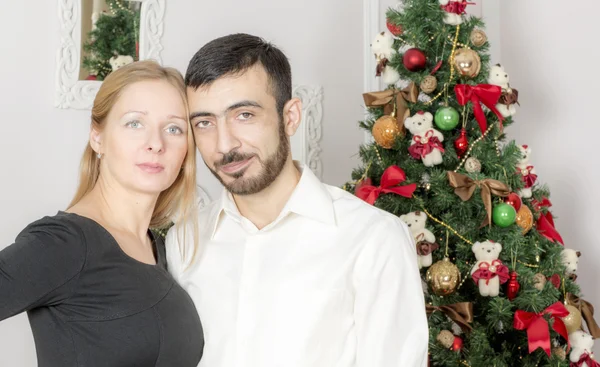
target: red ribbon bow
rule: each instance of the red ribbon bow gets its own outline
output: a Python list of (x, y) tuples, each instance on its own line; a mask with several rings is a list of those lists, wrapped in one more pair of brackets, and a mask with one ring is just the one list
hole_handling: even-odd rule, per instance
[(553, 220), (552, 214), (548, 210), (545, 215), (541, 211), (544, 207), (549, 208), (552, 204), (548, 199), (544, 197), (541, 202), (534, 199), (532, 201), (533, 206), (539, 214), (536, 224), (537, 231), (549, 240), (553, 242), (559, 242), (564, 246), (563, 240), (561, 236), (556, 229)]
[(537, 175), (532, 173), (531, 172), (534, 167), (530, 165), (524, 169), (519, 172), (520, 173), (522, 177), (522, 181), (524, 182), (525, 186), (525, 188), (531, 188), (534, 184), (537, 179)]
[(503, 118), (499, 111), (495, 108), (502, 93), (502, 90), (500, 86), (485, 84), (480, 84), (476, 86), (472, 86), (467, 84), (457, 84), (454, 89), (457, 97), (458, 103), (463, 106), (469, 101), (471, 101), (473, 105), (473, 112), (483, 134), (487, 129), (487, 121), (483, 110), (480, 104), (481, 102), (492, 111), (495, 113), (499, 120), (500, 128), (501, 130)]
[(409, 154), (415, 159), (425, 158), (424, 157), (433, 151), (433, 149), (438, 149), (442, 153), (445, 151), (438, 137), (434, 136), (433, 130), (428, 130), (423, 137), (417, 135), (413, 136), (413, 141), (417, 142), (409, 147)]
[(472, 5), (476, 4), (472, 2), (468, 2), (465, 0), (461, 1), (451, 1), (447, 4), (440, 7), (447, 12), (456, 14), (461, 15), (466, 13), (466, 9), (467, 5)]
[(486, 279), (486, 285), (489, 284), (489, 280), (495, 276), (499, 277), (500, 284), (505, 283), (509, 278), (509, 272), (507, 267), (499, 260), (493, 260), (491, 264), (485, 261), (479, 264), (478, 269), (472, 274), (472, 278), (477, 284), (480, 279)]
[(410, 198), (416, 189), (416, 183), (402, 186), (396, 186), (398, 185), (406, 180), (406, 173), (399, 167), (394, 165), (387, 168), (382, 175), (380, 186), (376, 187), (372, 185), (363, 185), (357, 190), (356, 195), (370, 204), (373, 204), (382, 193), (393, 193)]
[(588, 367), (600, 367), (600, 363), (596, 362), (591, 356), (589, 353), (584, 353), (580, 358), (578, 362), (571, 362), (569, 366), (572, 367), (581, 367), (585, 361)]
[(527, 329), (528, 342), (530, 354), (538, 348), (542, 348), (550, 358), (551, 354), (551, 349), (550, 334), (548, 324), (543, 315), (547, 314), (554, 319), (552, 328), (567, 341), (568, 346), (567, 353), (570, 348), (570, 343), (568, 337), (568, 332), (562, 318), (568, 316), (569, 312), (561, 302), (557, 301), (540, 313), (535, 313), (517, 310), (514, 317), (514, 321), (513, 325), (515, 329), (520, 330)]

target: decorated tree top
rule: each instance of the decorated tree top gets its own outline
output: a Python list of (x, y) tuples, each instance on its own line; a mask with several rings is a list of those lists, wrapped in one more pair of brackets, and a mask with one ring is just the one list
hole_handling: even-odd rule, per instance
[(430, 328), (430, 365), (435, 366), (510, 367), (517, 366), (569, 366), (568, 356), (578, 359), (569, 349), (571, 334), (583, 328), (581, 317), (585, 318), (588, 333), (600, 338), (600, 332), (591, 315), (589, 304), (582, 299), (575, 275), (578, 254), (560, 235), (555, 227), (548, 188), (541, 184), (534, 167), (531, 146), (506, 139), (505, 130), (515, 123), (519, 106), (518, 91), (510, 83), (508, 71), (500, 64), (490, 65), (489, 46), (482, 19), (466, 15), (467, 1), (431, 0), (405, 0), (400, 9), (388, 9), (387, 30), (375, 35), (370, 47), (378, 62), (374, 73), (388, 86), (385, 90), (366, 93), (362, 96), (372, 116), (359, 125), (373, 134), (374, 142), (362, 145), (359, 152), (363, 164), (352, 173), (353, 180), (343, 187), (369, 203), (398, 216), (408, 224), (414, 238), (423, 280)]

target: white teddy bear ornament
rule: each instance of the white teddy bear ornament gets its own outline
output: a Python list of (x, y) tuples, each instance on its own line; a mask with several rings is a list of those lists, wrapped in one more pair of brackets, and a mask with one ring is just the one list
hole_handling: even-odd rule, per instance
[(484, 297), (488, 296), (495, 297), (499, 295), (500, 284), (505, 283), (509, 278), (509, 274), (508, 269), (498, 257), (502, 249), (502, 244), (487, 240), (482, 242), (475, 242), (472, 247), (472, 250), (475, 255), (477, 261), (471, 271), (471, 275), (474, 281), (478, 284), (480, 293)]
[(488, 83), (494, 85), (500, 86), (502, 89), (502, 94), (495, 108), (500, 112), (503, 117), (509, 117), (516, 114), (516, 104), (518, 104), (518, 90), (509, 87), (509, 75), (501, 64), (496, 64), (490, 68), (488, 78)]
[(463, 20), (462, 14), (466, 13), (465, 12), (466, 4), (465, 0), (458, 1), (450, 0), (439, 0), (439, 3), (442, 9), (446, 12), (443, 20), (445, 24), (454, 25), (458, 25), (462, 24)]
[(576, 274), (578, 267), (578, 263), (580, 255), (581, 257), (581, 252), (572, 249), (566, 248), (561, 251), (561, 263), (565, 266), (566, 270), (566, 275), (572, 279), (576, 279)]
[(428, 112), (419, 111), (411, 117), (407, 117), (404, 122), (404, 126), (408, 129), (413, 136), (409, 152), (414, 159), (422, 159), (423, 164), (428, 167), (431, 167), (442, 163), (442, 153), (445, 151), (441, 143), (444, 139), (443, 134), (437, 130), (433, 128), (433, 115)]
[(126, 55), (118, 55), (110, 58), (109, 62), (112, 68), (112, 71), (115, 71), (124, 66), (134, 62), (134, 60), (132, 56)]
[(409, 228), (417, 246), (418, 261), (419, 269), (431, 266), (432, 262), (432, 252), (436, 250), (440, 246), (435, 241), (436, 239), (432, 232), (425, 227), (427, 218), (427, 216), (424, 212), (414, 211), (400, 216), (400, 220), (404, 221)]
[(534, 166), (529, 163), (529, 158), (531, 154), (531, 148), (526, 145), (520, 145), (519, 148), (521, 152), (522, 156), (517, 164), (517, 168), (521, 175), (524, 183), (524, 188), (519, 191), (518, 195), (523, 198), (531, 198), (532, 194), (532, 188), (536, 181), (537, 177)]
[(600, 363), (596, 362), (594, 359), (592, 350), (594, 345), (594, 341), (591, 335), (581, 330), (578, 330), (569, 334), (569, 341), (572, 348), (569, 357), (572, 366), (583, 367), (600, 367)]
[(371, 49), (375, 56), (378, 62), (376, 72), (376, 76), (381, 76), (383, 82), (387, 85), (395, 84), (400, 78), (398, 71), (394, 68), (388, 65), (387, 65), (392, 56), (397, 53), (393, 46), (394, 39), (391, 33), (386, 32), (382, 32), (376, 35), (376, 36), (371, 44)]

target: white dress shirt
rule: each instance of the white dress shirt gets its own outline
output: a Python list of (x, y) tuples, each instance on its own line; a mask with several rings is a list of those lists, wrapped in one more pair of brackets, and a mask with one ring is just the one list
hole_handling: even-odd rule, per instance
[(185, 268), (189, 259), (182, 259), (180, 244), (189, 253), (193, 242), (182, 243), (174, 226), (168, 233), (166, 246), (169, 270), (194, 300), (203, 325), (206, 345), (200, 367), (427, 367), (428, 331), (424, 299), (418, 267), (415, 244), (406, 225), (393, 215), (372, 206), (343, 190), (321, 183), (309, 168), (295, 163), (302, 171), (301, 179), (278, 218), (272, 223), (260, 230), (240, 214), (230, 194), (225, 191), (221, 198), (201, 209), (199, 221), (200, 231), (200, 255), (191, 267)]

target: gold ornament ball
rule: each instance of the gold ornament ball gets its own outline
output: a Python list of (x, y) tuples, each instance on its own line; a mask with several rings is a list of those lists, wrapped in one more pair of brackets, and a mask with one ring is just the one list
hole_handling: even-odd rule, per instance
[(437, 80), (434, 76), (430, 75), (428, 75), (421, 81), (420, 86), (421, 91), (425, 93), (429, 93), (434, 92), (437, 86)]
[(436, 339), (436, 340), (446, 348), (448, 349), (452, 347), (454, 340), (454, 334), (451, 332), (447, 330), (441, 330)]
[(426, 277), (427, 280), (434, 293), (439, 296), (443, 296), (451, 294), (456, 290), (461, 278), (459, 270), (448, 258), (444, 258), (444, 259), (435, 263), (427, 270)]
[(566, 327), (569, 334), (581, 329), (582, 323), (582, 316), (579, 310), (575, 306), (571, 305), (566, 305), (566, 309), (569, 311), (569, 315), (563, 318), (562, 319)]
[(482, 30), (478, 29), (474, 29), (471, 33), (470, 36), (470, 40), (472, 44), (476, 47), (480, 47), (484, 45), (487, 41), (487, 37), (486, 33)]
[(465, 170), (470, 173), (479, 173), (481, 170), (481, 164), (479, 160), (477, 158), (473, 157), (469, 157), (465, 162)]
[(536, 273), (533, 278), (533, 286), (537, 289), (541, 291), (544, 287), (547, 281), (546, 277), (542, 274), (540, 273)]
[(401, 131), (398, 127), (397, 121), (393, 116), (386, 115), (379, 118), (375, 123), (372, 129), (372, 134), (377, 144), (386, 149), (391, 149), (394, 145), (397, 137), (401, 135)]
[(554, 347), (552, 350), (552, 354), (554, 354), (559, 360), (564, 361), (566, 358), (566, 351), (561, 347)]
[(517, 211), (516, 224), (522, 228), (522, 234), (525, 235), (533, 226), (533, 215), (531, 211), (527, 205), (522, 204), (518, 212)]
[(459, 73), (464, 76), (471, 77), (471, 78), (476, 76), (479, 74), (481, 67), (481, 60), (477, 52), (470, 49), (465, 48), (461, 48), (456, 51), (454, 58), (454, 66)]

